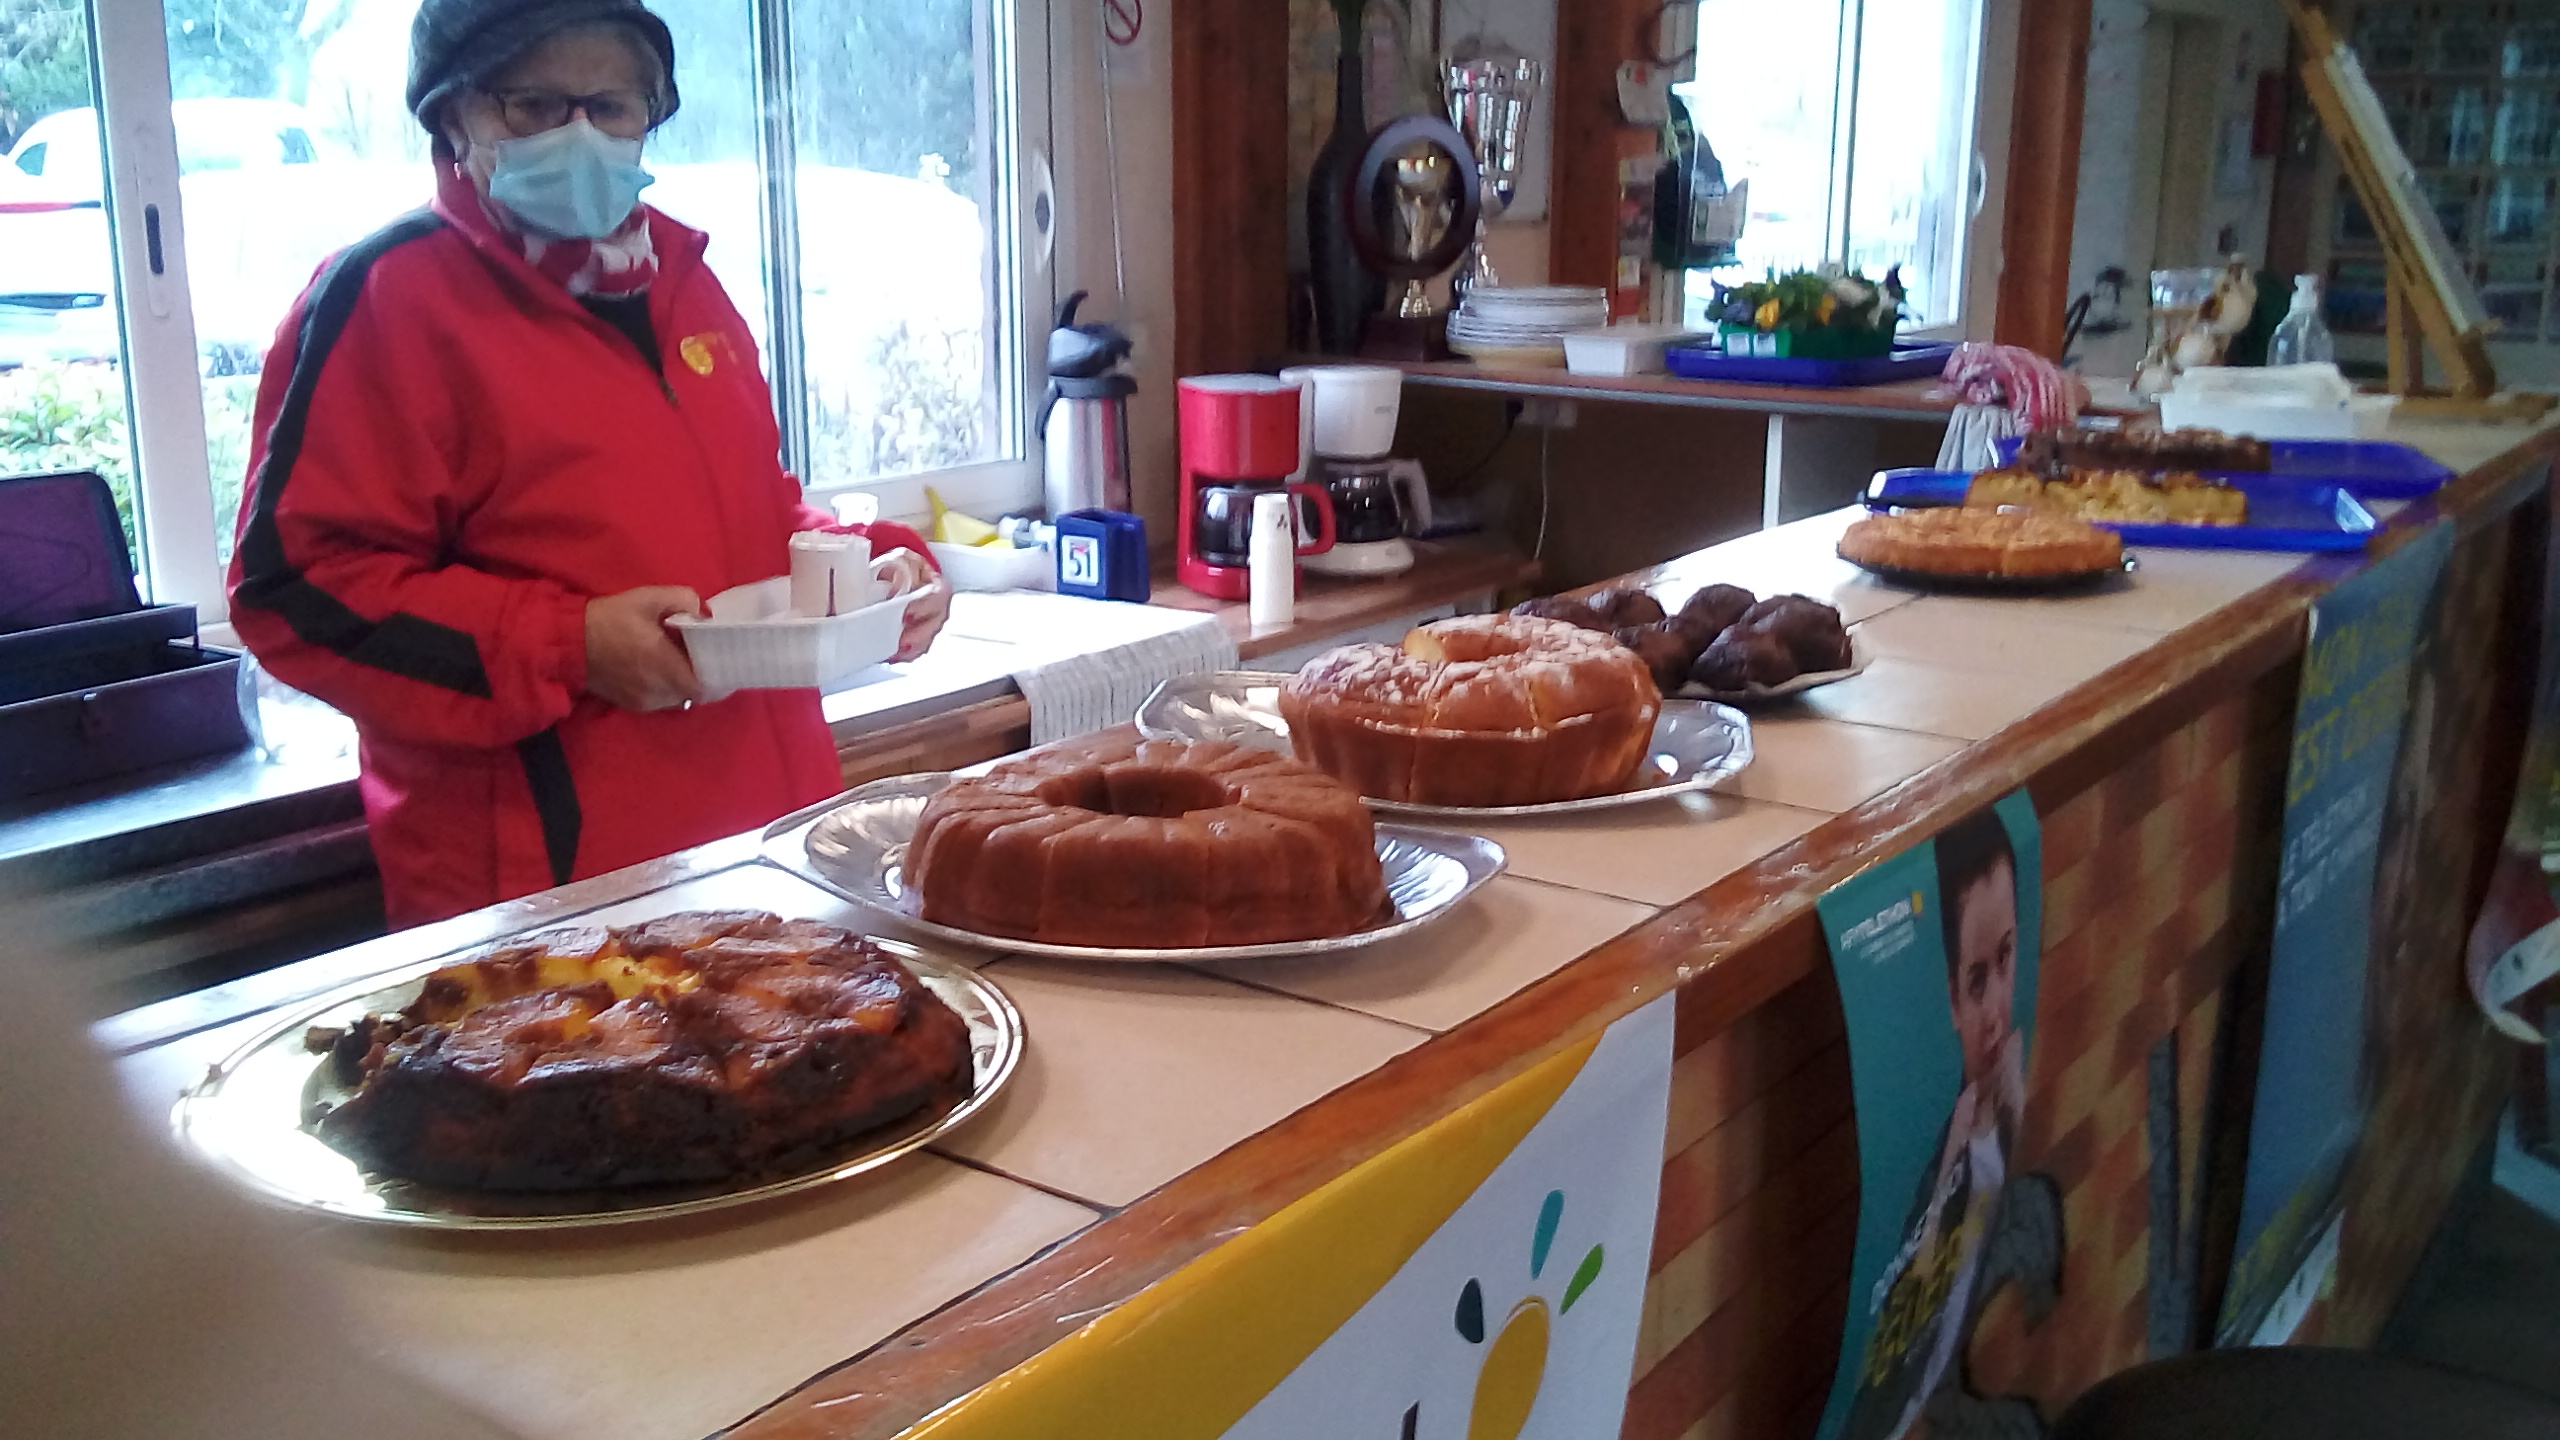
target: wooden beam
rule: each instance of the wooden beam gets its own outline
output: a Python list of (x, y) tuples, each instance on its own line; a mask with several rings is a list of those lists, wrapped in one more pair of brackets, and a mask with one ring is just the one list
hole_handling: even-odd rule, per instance
[(1287, 351), (1290, 284), (1288, 273), (1288, 6), (1269, 0), (1187, 0), (1166, 7), (1172, 53), (1175, 358), (1177, 375), (1248, 369), (1277, 361)]
[(1615, 79), (1619, 65), (1633, 58), (1638, 20), (1656, 8), (1643, 0), (1576, 0), (1558, 8), (1556, 69), (1552, 78), (1553, 148), (1549, 170), (1550, 279), (1557, 284), (1612, 286), (1618, 245), (1618, 175), (1622, 126)]
[(2069, 272), (2077, 193), (2092, 0), (2032, 0), (2022, 6), (2006, 194), (2001, 223), (2003, 253), (1994, 338), (2058, 360), (2062, 352), (2073, 279)]

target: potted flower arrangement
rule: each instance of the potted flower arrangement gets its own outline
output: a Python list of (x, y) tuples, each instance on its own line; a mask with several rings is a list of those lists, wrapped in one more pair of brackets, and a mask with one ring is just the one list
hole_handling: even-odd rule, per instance
[(1830, 360), (1879, 358), (1891, 353), (1905, 290), (1895, 265), (1879, 283), (1833, 264), (1820, 270), (1797, 271), (1734, 287), (1717, 284), (1709, 309), (1728, 354)]

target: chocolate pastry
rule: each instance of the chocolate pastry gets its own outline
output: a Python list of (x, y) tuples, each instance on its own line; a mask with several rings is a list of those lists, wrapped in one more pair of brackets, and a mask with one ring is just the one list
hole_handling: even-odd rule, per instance
[(1715, 584), (1702, 588), (1690, 597), (1675, 618), (1684, 630), (1701, 649), (1741, 618), (1756, 602), (1755, 594), (1744, 588), (1728, 584)]
[(1764, 686), (1774, 686), (1795, 678), (1802, 670), (1784, 639), (1773, 631), (1746, 632), (1742, 640), (1746, 674), (1751, 683)]
[(1744, 637), (1736, 637), (1720, 638), (1705, 648), (1694, 663), (1689, 675), (1691, 681), (1709, 690), (1721, 693), (1740, 692), (1750, 685), (1748, 646)]
[(1557, 620), (1586, 629), (1607, 631), (1613, 628), (1613, 623), (1586, 600), (1562, 595), (1536, 597), (1513, 607), (1512, 614), (1524, 617)]
[(1648, 667), (1658, 688), (1667, 694), (1681, 688), (1700, 649), (1689, 640), (1687, 631), (1675, 620), (1664, 620), (1650, 624), (1621, 627), (1613, 632), (1615, 638), (1634, 652)]
[(1634, 588), (1620, 588), (1597, 592), (1590, 597), (1589, 604), (1594, 613), (1606, 616), (1609, 629), (1657, 623), (1667, 617), (1664, 608), (1646, 591)]
[(1800, 671), (1788, 646), (1777, 635), (1737, 625), (1704, 650), (1690, 672), (1693, 681), (1718, 692), (1738, 692), (1753, 686), (1775, 686), (1793, 678)]
[(1797, 594), (1765, 600), (1748, 611), (1738, 625), (1745, 630), (1774, 635), (1787, 647), (1801, 673), (1843, 669), (1850, 664), (1850, 642), (1836, 608)]

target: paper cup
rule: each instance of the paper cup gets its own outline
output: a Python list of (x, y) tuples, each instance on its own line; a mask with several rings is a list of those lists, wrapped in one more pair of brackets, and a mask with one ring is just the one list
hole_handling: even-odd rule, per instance
[(793, 614), (808, 618), (823, 618), (864, 609), (877, 597), (869, 540), (863, 536), (819, 531), (801, 531), (790, 537), (790, 607)]

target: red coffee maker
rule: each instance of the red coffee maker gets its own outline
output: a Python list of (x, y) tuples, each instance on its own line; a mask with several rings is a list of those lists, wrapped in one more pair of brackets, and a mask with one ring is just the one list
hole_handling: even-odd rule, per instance
[(1301, 465), (1299, 387), (1265, 374), (1191, 376), (1177, 381), (1181, 484), (1177, 529), (1177, 578), (1184, 586), (1213, 597), (1240, 601), (1249, 597), (1248, 553), (1254, 497), (1283, 490), (1298, 496), (1299, 556), (1323, 553), (1335, 544), (1333, 508), (1322, 486), (1292, 481)]

